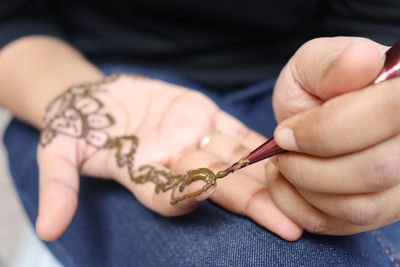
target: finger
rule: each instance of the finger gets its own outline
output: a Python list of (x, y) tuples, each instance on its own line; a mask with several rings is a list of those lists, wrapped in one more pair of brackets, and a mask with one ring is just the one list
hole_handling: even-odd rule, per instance
[[(81, 167), (82, 173), (89, 173), (97, 177), (108, 178), (112, 178), (121, 184), (133, 193), (138, 200), (146, 207), (164, 216), (176, 216), (185, 214), (192, 211), (214, 191), (214, 186), (210, 186), (204, 193), (198, 192), (207, 184), (200, 181), (195, 181), (182, 187), (182, 192), (179, 188), (181, 181), (177, 174), (186, 175), (186, 170), (180, 174), (173, 171), (165, 166), (165, 162), (159, 163), (145, 164), (142, 159), (136, 157), (135, 161), (127, 156), (135, 150), (136, 146), (129, 136), (120, 138), (121, 149), (112, 150), (100, 150), (88, 147), (82, 157), (85, 160)], [(154, 150), (140, 152), (157, 153)], [(187, 198), (183, 196), (193, 194), (193, 197)], [(138, 154), (143, 155), (143, 153), (138, 152)], [(102, 168), (98, 168), (101, 164)]]
[[(213, 155), (218, 158), (227, 165), (231, 165), (235, 162), (246, 156), (250, 153), (250, 150), (235, 139), (225, 135), (219, 132), (215, 132), (206, 138), (207, 144), (203, 144), (202, 150)], [(249, 166), (239, 171), (243, 173), (252, 176), (261, 182), (265, 184), (265, 174), (263, 165), (260, 161), (260, 163)]]
[(357, 233), (377, 228), (377, 226), (366, 225), (357, 225), (335, 218), (324, 213), (307, 202), (299, 193), (279, 172), (272, 164), (268, 164), (266, 168), (268, 183), (268, 189), (273, 200), (283, 213), (298, 224), (305, 230), (311, 233), (334, 235), (345, 235)]
[(325, 103), (321, 106), (296, 115), (279, 124), (275, 132), (275, 138), (278, 145), (287, 150), (297, 151), (320, 156), (334, 156), (365, 149), (392, 137), (398, 134), (400, 130), (400, 125), (398, 117), (398, 108), (400, 105), (400, 91), (396, 89), (400, 86), (400, 79), (392, 79), (365, 89), (337, 97)]
[(363, 38), (335, 37), (333, 38), (318, 38), (305, 43), (296, 53), (282, 71), (276, 84), (276, 90), (274, 90), (273, 102), (276, 117), (279, 122), (293, 115), (322, 104), (321, 100), (327, 100), (338, 95), (365, 87), (377, 76), (383, 65), (384, 59), (383, 55), (388, 48)]
[(355, 225), (365, 226), (369, 226), (373, 228), (382, 226), (394, 222), (400, 218), (399, 210), (400, 202), (398, 197), (400, 192), (400, 185), (393, 188), (379, 193), (351, 194), (352, 195), (326, 194), (302, 190), (299, 191), (302, 196), (312, 205), (323, 212), (331, 216)]
[[(160, 165), (154, 164), (152, 166), (148, 165), (142, 170), (137, 169), (129, 175), (125, 168), (119, 170), (114, 174), (117, 181), (130, 190), (141, 203), (148, 208), (166, 217), (177, 216), (189, 213), (195, 209), (215, 191), (215, 186), (212, 186), (205, 191), (192, 197), (184, 198), (176, 203), (170, 201), (201, 190), (206, 184), (205, 182), (201, 181), (194, 182), (189, 185), (185, 186), (183, 191), (179, 191), (179, 185), (173, 188), (168, 185), (168, 180), (174, 182), (174, 177), (177, 173)], [(165, 187), (156, 188), (161, 180)], [(185, 174), (187, 170), (184, 170), (178, 174)]]
[(275, 117), (278, 123), (296, 114), (320, 105), (324, 102), (320, 98), (311, 94), (301, 87), (294, 76), (292, 69), (291, 60), (282, 70), (275, 85), (273, 93), (273, 99), (272, 103)]
[(250, 129), (237, 119), (227, 113), (223, 111), (219, 111), (216, 115), (214, 129), (219, 132), (235, 140), (242, 145), (247, 149), (251, 151), (256, 148), (267, 140), (267, 138), (255, 132)]
[(39, 212), (36, 224), (36, 230), (40, 238), (46, 241), (52, 241), (58, 238), (66, 229), (70, 223), (76, 211), (78, 200), (79, 180), (77, 163), (75, 160), (74, 146), (61, 146), (53, 142), (53, 144), (38, 149), (38, 160), (40, 181), (39, 188)]
[[(237, 161), (268, 140), (266, 137), (250, 129), (237, 119), (223, 111), (217, 113), (215, 121), (215, 131), (212, 135), (209, 143), (205, 148), (230, 166)], [(263, 164), (267, 161), (264, 161), (257, 164), (254, 164), (241, 170), (244, 173), (255, 177), (260, 181), (264, 183), (265, 182), (264, 175), (264, 169)]]
[(280, 171), (288, 181), (298, 188), (321, 193), (348, 194), (376, 192), (388, 189), (400, 183), (400, 164), (397, 163), (400, 156), (400, 136), (397, 136), (380, 144), (360, 152), (332, 158), (324, 158), (312, 156), (306, 154), (292, 153), (286, 153), (282, 154), (277, 157), (277, 165)]
[[(301, 236), (302, 230), (294, 223), (285, 216), (275, 205), (272, 201), (264, 185), (252, 177), (239, 172), (237, 172), (217, 181), (218, 184), (215, 192), (211, 197), (212, 201), (226, 209), (237, 214), (247, 216), (257, 223), (275, 233), (285, 239), (291, 241), (296, 240)], [(189, 168), (195, 168), (199, 166), (206, 166), (215, 171), (228, 167), (221, 160), (206, 152), (197, 150), (187, 155), (178, 163), (176, 167), (179, 172)]]

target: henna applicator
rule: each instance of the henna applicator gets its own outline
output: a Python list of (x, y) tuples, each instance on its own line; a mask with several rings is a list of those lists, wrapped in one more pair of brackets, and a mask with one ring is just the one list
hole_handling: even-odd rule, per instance
[[(226, 170), (222, 171), (217, 174), (218, 178), (222, 178), (229, 174), (242, 168), (250, 165), (267, 158), (271, 157), (280, 153), (285, 152), (285, 150), (281, 149), (276, 143), (273, 137), (258, 147), (245, 157), (236, 162), (228, 168)], [(384, 66), (381, 72), (372, 84), (377, 84), (384, 81), (395, 77), (400, 76), (400, 41), (397, 41), (386, 53), (386, 57), (385, 61)]]

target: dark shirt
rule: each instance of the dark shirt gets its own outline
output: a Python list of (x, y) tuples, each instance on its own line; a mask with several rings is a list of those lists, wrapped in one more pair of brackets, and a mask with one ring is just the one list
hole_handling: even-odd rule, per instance
[(400, 38), (400, 0), (280, 0), (276, 1), (260, 0), (204, 0), (200, 1), (178, 0), (115, 0), (111, 1), (95, 0), (0, 0), (0, 47), (21, 36), (32, 34), (46, 34), (59, 37), (69, 42), (94, 62), (118, 62), (135, 64), (177, 72), (205, 86), (222, 89), (234, 88), (277, 76), (281, 68), (299, 46), (306, 41), (315, 37), (343, 35), (367, 37), (384, 44), (389, 45)]

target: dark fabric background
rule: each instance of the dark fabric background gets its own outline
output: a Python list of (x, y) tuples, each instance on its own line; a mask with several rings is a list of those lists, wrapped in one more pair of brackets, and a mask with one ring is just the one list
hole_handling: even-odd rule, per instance
[(72, 0), (68, 1), (54, 0), (0, 0), (0, 47), (21, 36), (32, 34), (45, 34), (65, 39), (84, 53), (90, 59), (98, 63), (119, 62), (163, 69), (181, 74), (206, 87), (221, 90), (238, 88), (276, 76), (285, 63), (297, 48), (307, 40), (319, 36), (351, 35), (368, 37), (388, 45), (400, 38), (400, 0), (281, 0), (277, 1), (265, 0), (205, 0), (201, 1), (171, 0), (167, 1), (157, 0)]

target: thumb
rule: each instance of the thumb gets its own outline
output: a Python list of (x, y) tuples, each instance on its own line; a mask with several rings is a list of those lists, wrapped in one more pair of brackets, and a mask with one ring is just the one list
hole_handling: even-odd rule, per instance
[(383, 66), (385, 57), (384, 57), (387, 47), (366, 39), (357, 39), (348, 39), (343, 45), (342, 50), (336, 59), (332, 62), (331, 66), (322, 71), (321, 77), (317, 80), (315, 85), (311, 84), (308, 91), (324, 100), (326, 100), (345, 93), (363, 88), (367, 86), (377, 77)]
[(39, 179), (39, 214), (36, 223), (36, 230), (39, 237), (46, 241), (52, 241), (57, 239), (66, 229), (70, 223), (76, 211), (78, 199), (79, 179), (77, 164), (73, 146), (64, 147), (60, 147), (55, 143), (44, 147), (39, 147), (38, 151)]
[(279, 122), (297, 113), (310, 109), (338, 95), (363, 88), (370, 84), (376, 77), (379, 73), (384, 63), (384, 54), (388, 48), (368, 39), (352, 37), (335, 37), (333, 38), (320, 38), (312, 40), (304, 44), (296, 53), (289, 62), (282, 72), (277, 82), (274, 95), (274, 109)]

